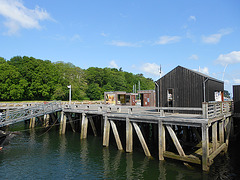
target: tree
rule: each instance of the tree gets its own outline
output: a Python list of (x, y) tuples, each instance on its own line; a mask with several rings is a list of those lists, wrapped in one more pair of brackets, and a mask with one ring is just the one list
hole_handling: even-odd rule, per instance
[(2, 57), (0, 57), (0, 64), (6, 63), (6, 60)]
[(144, 78), (142, 74), (135, 75), (131, 73), (125, 72), (120, 68), (119, 70), (115, 68), (103, 68), (91, 67), (85, 70), (75, 66), (71, 63), (65, 63), (60, 61), (53, 63), (49, 60), (43, 60), (25, 56), (16, 56), (7, 61), (0, 56), (0, 100), (52, 100), (56, 99), (67, 100), (69, 92), (67, 86), (72, 85), (72, 99), (75, 100), (90, 99), (95, 100), (103, 98), (104, 91), (123, 91), (132, 92), (132, 86), (140, 81), (141, 83), (141, 89), (147, 90), (148, 89), (154, 89), (154, 83), (152, 79)]
[(91, 99), (89, 100), (100, 100), (102, 97), (102, 93), (100, 88), (98, 84), (94, 83), (93, 83), (89, 85), (87, 90), (86, 92), (87, 96)]

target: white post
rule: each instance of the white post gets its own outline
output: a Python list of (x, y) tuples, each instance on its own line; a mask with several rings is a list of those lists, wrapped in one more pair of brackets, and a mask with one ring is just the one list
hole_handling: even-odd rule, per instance
[(71, 85), (67, 86), (69, 89), (69, 105), (71, 105)]

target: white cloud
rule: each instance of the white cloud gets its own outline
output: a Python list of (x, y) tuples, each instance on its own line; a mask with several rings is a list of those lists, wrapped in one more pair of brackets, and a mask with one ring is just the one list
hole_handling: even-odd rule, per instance
[(220, 33), (213, 34), (208, 36), (204, 36), (203, 34), (202, 39), (202, 40), (204, 43), (211, 44), (216, 44), (221, 40), (222, 36), (226, 35), (231, 33), (233, 31), (230, 29), (223, 29), (218, 32)]
[(177, 36), (161, 36), (157, 42), (154, 44), (161, 44), (161, 45), (173, 43), (179, 42), (181, 39), (181, 37)]
[(209, 71), (207, 67), (201, 68), (200, 66), (198, 70), (198, 71), (204, 74), (209, 75)]
[(117, 68), (118, 70), (118, 66), (114, 60), (113, 60), (111, 61), (110, 62), (110, 68)]
[(160, 74), (159, 75), (159, 70), (160, 66), (154, 63), (146, 63), (142, 65), (141, 70), (146, 73), (154, 76), (159, 76)]
[(79, 34), (77, 34), (73, 35), (70, 39), (72, 41), (81, 41), (81, 38)]
[(233, 64), (240, 63), (240, 51), (233, 51), (228, 54), (220, 54), (216, 61), (215, 62), (222, 65)]
[(112, 41), (110, 44), (110, 45), (122, 47), (140, 47), (141, 46), (140, 43), (135, 43), (120, 41)]
[(233, 79), (234, 83), (236, 84), (240, 84), (240, 79)]
[(107, 37), (107, 34), (103, 32), (102, 31), (101, 36), (106, 37)]
[(190, 21), (194, 21), (195, 22), (196, 21), (196, 17), (194, 16), (189, 16), (188, 20)]
[(194, 60), (198, 60), (200, 58), (195, 54), (194, 54), (190, 56), (189, 59)]
[(230, 85), (230, 81), (228, 80), (224, 80), (224, 84), (226, 85)]
[(33, 9), (29, 9), (24, 6), (22, 1), (20, 0), (0, 0), (0, 15), (1, 15), (6, 18), (4, 24), (8, 29), (7, 35), (11, 35), (16, 34), (21, 28), (30, 29), (40, 29), (41, 27), (39, 23), (39, 21), (48, 20), (53, 20), (50, 16), (47, 12), (47, 11), (37, 6)]

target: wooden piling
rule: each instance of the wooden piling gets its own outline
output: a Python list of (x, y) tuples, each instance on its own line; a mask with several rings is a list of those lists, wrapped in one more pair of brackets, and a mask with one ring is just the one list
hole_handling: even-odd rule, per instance
[(49, 114), (45, 114), (44, 117), (44, 127), (49, 127)]
[(87, 138), (87, 133), (88, 123), (88, 119), (85, 113), (82, 113), (82, 121), (81, 132), (80, 139), (84, 139)]
[(219, 122), (214, 122), (212, 125), (212, 141), (213, 151), (216, 151), (218, 144), (217, 137), (218, 139), (217, 134), (217, 123)]
[(109, 147), (107, 146), (109, 146), (109, 142), (110, 128), (110, 123), (107, 116), (104, 116), (104, 126), (103, 141), (103, 146)]
[(163, 125), (163, 122), (159, 120), (158, 125), (158, 135), (159, 139), (158, 137), (159, 141), (159, 160), (164, 160), (164, 152), (166, 147), (165, 146), (165, 129)]
[(61, 114), (61, 118), (60, 127), (59, 133), (61, 134), (65, 134), (66, 128), (66, 116), (64, 112), (62, 110)]
[(224, 120), (221, 120), (219, 123), (219, 140), (220, 144), (223, 144), (224, 142)]
[(209, 136), (208, 131), (209, 129), (207, 124), (203, 124), (202, 127), (202, 167), (203, 171), (209, 171), (209, 165), (210, 167), (209, 158), (208, 160), (209, 156)]
[(29, 129), (30, 127), (30, 129), (35, 127), (35, 124), (36, 118), (34, 117), (30, 119)]
[(132, 125), (129, 118), (127, 116), (126, 121), (126, 152), (132, 152), (133, 150), (133, 136), (132, 129)]

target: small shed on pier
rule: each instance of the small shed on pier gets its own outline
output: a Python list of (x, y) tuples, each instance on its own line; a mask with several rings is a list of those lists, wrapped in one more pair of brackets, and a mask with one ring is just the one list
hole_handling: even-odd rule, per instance
[(140, 90), (138, 91), (137, 91), (140, 96), (141, 102), (141, 106), (143, 106), (154, 107), (155, 105), (156, 100), (155, 95), (155, 90)]
[(157, 101), (156, 103), (158, 107), (202, 107), (202, 102), (207, 102), (216, 100), (221, 101), (223, 97), (224, 86), (224, 82), (211, 77), (202, 73), (182, 67), (183, 66), (178, 66), (158, 80), (156, 82), (156, 87), (155, 85)]
[(107, 104), (118, 105), (122, 105), (135, 106), (136, 104), (136, 96), (139, 94), (135, 93), (127, 93), (124, 91), (112, 91), (110, 92), (104, 92), (104, 103)]

